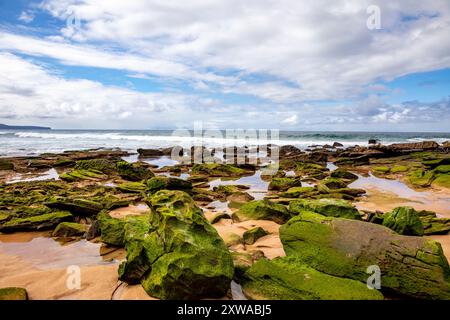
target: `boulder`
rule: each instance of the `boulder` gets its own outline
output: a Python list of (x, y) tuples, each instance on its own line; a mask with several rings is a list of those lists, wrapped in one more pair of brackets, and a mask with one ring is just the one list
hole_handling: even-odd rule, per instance
[(93, 170), (99, 172), (101, 172), (106, 174), (110, 174), (115, 173), (117, 169), (115, 161), (107, 159), (91, 159), (89, 160), (83, 160), (77, 161), (75, 168), (75, 169), (82, 170), (86, 170), (88, 171)]
[(356, 280), (366, 283), (369, 276), (366, 272), (367, 267), (375, 265), (381, 269), (381, 289), (397, 294), (420, 299), (450, 299), (450, 268), (447, 260), (439, 243), (423, 237), (405, 236), (399, 235), (388, 228), (376, 224), (346, 219), (326, 217), (313, 212), (304, 211), (280, 227), (280, 238), (287, 256), (291, 256), (306, 264), (310, 267), (327, 274)]
[(64, 173), (59, 176), (61, 180), (68, 182), (74, 182), (86, 180), (90, 180), (97, 181), (102, 180), (107, 178), (108, 177), (101, 172), (102, 171), (92, 170), (88, 170), (79, 169), (75, 170), (72, 170), (68, 172)]
[(145, 149), (139, 148), (141, 149), (137, 149), (137, 153), (138, 152), (140, 157), (160, 157), (165, 155), (163, 151), (164, 150), (156, 149)]
[(294, 258), (288, 257), (283, 257), (270, 260), (261, 259), (248, 268), (242, 277), (241, 282), (243, 292), (247, 298), (254, 300), (379, 300), (383, 299), (383, 295), (379, 291), (368, 289), (366, 285), (358, 281), (336, 277), (316, 270), (300, 262)]
[(163, 190), (153, 195), (149, 200), (152, 210), (149, 227), (141, 226), (125, 232), (125, 240), (128, 260), (119, 267), (119, 275), (121, 280), (132, 283), (140, 281), (146, 292), (153, 297), (164, 299), (185, 299), (216, 298), (223, 297), (229, 290), (234, 271), (232, 258), (227, 248), (217, 232), (205, 218), (201, 210), (186, 192)]
[(255, 227), (244, 232), (243, 237), (244, 243), (248, 245), (251, 245), (255, 243), (258, 239), (267, 235), (268, 234), (267, 231), (260, 227)]
[(66, 222), (61, 222), (55, 229), (52, 234), (53, 237), (72, 237), (83, 236), (89, 230), (89, 226), (85, 224)]
[(315, 191), (315, 188), (313, 187), (292, 187), (294, 188), (289, 188), (287, 191), (280, 194), (281, 197), (290, 198), (296, 198), (310, 194)]
[(289, 209), (292, 213), (297, 214), (301, 213), (303, 211), (312, 211), (320, 214), (325, 216), (345, 218), (350, 219), (361, 220), (361, 216), (358, 210), (350, 203), (344, 200), (336, 199), (323, 199), (311, 200), (301, 199), (297, 200), (291, 201), (289, 205)]
[(278, 204), (272, 202), (268, 200), (256, 200), (245, 204), (238, 211), (234, 213), (233, 217), (240, 221), (253, 220), (270, 220), (280, 224), (284, 223), (290, 219), (291, 215), (285, 206)]
[(424, 228), (419, 216), (418, 212), (411, 207), (400, 207), (393, 209), (391, 212), (384, 214), (383, 225), (393, 230), (399, 234), (405, 235), (418, 236), (422, 236), (424, 233)]
[(358, 179), (358, 176), (346, 170), (342, 169), (339, 168), (331, 172), (331, 177), (335, 178), (344, 179), (352, 182)]
[(24, 217), (15, 217), (5, 222), (0, 225), (0, 231), (5, 233), (21, 231), (30, 231), (43, 230), (50, 229), (56, 226), (60, 223), (64, 221), (70, 221), (74, 218), (69, 212), (65, 211), (57, 211), (34, 216)]
[(321, 181), (320, 180), (320, 184), (331, 190), (338, 189), (346, 188), (348, 184), (349, 183), (339, 178), (329, 177), (325, 179)]
[(118, 184), (116, 188), (121, 191), (125, 193), (141, 193), (146, 191), (147, 190), (147, 186), (145, 183), (139, 182), (125, 182), (127, 183)]
[(14, 170), (14, 164), (9, 160), (4, 159), (0, 159), (0, 171), (3, 170)]

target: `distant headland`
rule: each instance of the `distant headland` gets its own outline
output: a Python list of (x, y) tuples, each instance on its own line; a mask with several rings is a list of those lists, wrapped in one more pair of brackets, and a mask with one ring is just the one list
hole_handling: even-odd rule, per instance
[(51, 128), (50, 127), (32, 126), (11, 126), (3, 124), (0, 124), (0, 129), (4, 129), (19, 130), (51, 130)]

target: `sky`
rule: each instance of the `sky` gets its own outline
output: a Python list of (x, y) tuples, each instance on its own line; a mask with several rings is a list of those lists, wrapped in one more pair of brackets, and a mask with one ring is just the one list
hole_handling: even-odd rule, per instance
[(308, 1), (286, 0), (191, 0), (187, 2), (175, 0), (47, 0), (24, 1), (0, 0), (0, 123), (22, 125), (42, 125), (62, 129), (160, 129), (193, 128), (195, 121), (202, 121), (204, 127), (227, 129), (237, 128), (328, 131), (399, 131), (450, 132), (450, 0), (412, 0), (404, 1), (360, 0)]

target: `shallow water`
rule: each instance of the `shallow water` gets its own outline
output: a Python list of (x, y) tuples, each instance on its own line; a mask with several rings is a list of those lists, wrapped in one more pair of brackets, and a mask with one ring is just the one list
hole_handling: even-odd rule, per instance
[(269, 182), (267, 182), (261, 179), (261, 171), (259, 170), (252, 175), (239, 178), (221, 178), (213, 180), (209, 182), (210, 190), (217, 186), (222, 185), (245, 185), (251, 188), (243, 191), (247, 192), (257, 200), (261, 200), (267, 195)]
[(57, 171), (53, 168), (52, 168), (47, 171), (41, 174), (37, 175), (32, 174), (34, 175), (29, 174), (28, 175), (28, 176), (32, 176), (28, 178), (27, 179), (27, 174), (18, 174), (11, 179), (6, 181), (6, 184), (10, 184), (22, 182), (44, 181), (49, 180), (59, 180), (59, 175)]
[(398, 180), (391, 180), (376, 177), (371, 174), (366, 177), (359, 175), (357, 180), (348, 186), (351, 188), (361, 188), (367, 191), (366, 197), (360, 202), (370, 202), (370, 209), (373, 209), (379, 206), (379, 210), (391, 209), (398, 206), (405, 205), (409, 205), (419, 210), (429, 210), (434, 211), (443, 216), (450, 216), (450, 198), (448, 194), (436, 191), (417, 191), (412, 189), (402, 182)]
[[(21, 233), (5, 234), (0, 234), (0, 253), (17, 256), (39, 269), (44, 270), (50, 269), (65, 268), (72, 265), (83, 266), (103, 265), (117, 262), (106, 262), (100, 254), (101, 243), (93, 243), (83, 239), (72, 243), (62, 244), (52, 238), (46, 237), (41, 233), (32, 233), (28, 232), (26, 237), (22, 236)], [(33, 234), (37, 237), (32, 238)]]

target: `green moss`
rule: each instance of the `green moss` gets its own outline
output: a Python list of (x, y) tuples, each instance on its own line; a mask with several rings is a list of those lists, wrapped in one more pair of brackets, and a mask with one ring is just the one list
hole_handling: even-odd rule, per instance
[(331, 172), (331, 177), (335, 178), (344, 179), (350, 181), (354, 181), (358, 179), (358, 176), (346, 170), (338, 168), (338, 169), (335, 170)]
[(250, 220), (271, 220), (277, 223), (281, 224), (285, 222), (291, 218), (291, 215), (284, 205), (278, 204), (272, 202), (268, 200), (255, 200), (243, 205), (238, 211), (234, 214), (237, 219), (241, 221)]
[(132, 164), (125, 161), (121, 161), (116, 164), (117, 166), (117, 171), (118, 173), (123, 179), (131, 181), (139, 181), (146, 180), (154, 176), (153, 172), (147, 168), (142, 166), (139, 164)]
[(433, 186), (443, 187), (448, 188), (450, 188), (450, 174), (437, 174), (436, 177), (432, 183)]
[(280, 191), (286, 191), (291, 188), (294, 187), (301, 187), (301, 182), (299, 178), (294, 178), (287, 177), (283, 178), (273, 178), (268, 187), (269, 190)]
[(294, 187), (287, 190), (287, 191), (281, 194), (282, 197), (291, 198), (297, 198), (301, 196), (306, 195), (310, 193), (315, 191), (315, 188), (313, 187)]
[(358, 281), (331, 276), (316, 270), (305, 265), (293, 258), (286, 257), (270, 260), (259, 260), (254, 264), (244, 273), (242, 286), (244, 292), (250, 299), (289, 300), (379, 300), (383, 299), (383, 295), (376, 290), (369, 290), (365, 284)]
[(91, 170), (77, 169), (60, 175), (60, 179), (64, 181), (71, 182), (81, 181), (86, 180), (100, 180), (108, 178), (99, 171), (93, 170)]
[(421, 187), (426, 187), (430, 186), (434, 178), (434, 172), (432, 171), (425, 171), (421, 169), (417, 169), (417, 170), (412, 171), (408, 174), (407, 179), (408, 182), (414, 186)]
[(82, 160), (78, 161), (75, 167), (75, 169), (81, 170), (94, 171), (103, 172), (101, 173), (110, 174), (116, 172), (116, 162), (113, 161), (108, 159), (92, 159), (88, 160)]
[(123, 183), (117, 186), (117, 189), (123, 192), (128, 193), (141, 193), (146, 191), (147, 187), (147, 185), (143, 183), (139, 182), (125, 182), (127, 183)]
[(57, 211), (53, 212), (24, 218), (13, 218), (0, 225), (0, 232), (8, 232), (36, 230), (42, 230), (49, 229), (56, 226), (61, 222), (71, 220), (74, 218), (69, 212), (63, 211)]
[(348, 184), (349, 183), (344, 181), (344, 180), (337, 178), (329, 177), (319, 183), (321, 185), (325, 186), (329, 189), (334, 190), (332, 189), (337, 189), (346, 188), (346, 187)]
[(147, 181), (147, 188), (150, 195), (160, 190), (191, 190), (192, 186), (191, 182), (176, 178), (161, 176), (156, 176)]
[(394, 209), (390, 212), (384, 215), (383, 225), (395, 231), (400, 234), (405, 235), (411, 235), (422, 236), (424, 233), (424, 228), (420, 219), (417, 211), (410, 207), (399, 207)]
[(195, 164), (192, 168), (192, 174), (207, 175), (211, 177), (222, 177), (237, 176), (241, 176), (247, 174), (248, 172), (236, 166), (228, 164), (216, 164), (218, 163), (209, 164), (203, 163), (205, 164)]
[(396, 165), (398, 166), (394, 166), (391, 170), (391, 173), (397, 173), (406, 172), (408, 171), (408, 167), (403, 165)]
[(439, 166), (434, 169), (435, 173), (442, 174), (450, 173), (450, 165), (441, 165)]
[(388, 173), (390, 170), (390, 168), (385, 166), (377, 166), (379, 167), (374, 167), (373, 170), (374, 172), (381, 173)]
[(28, 295), (26, 289), (22, 288), (12, 287), (8, 287), (10, 288), (0, 288), (0, 300), (28, 300)]
[(14, 165), (11, 161), (3, 159), (0, 159), (0, 170), (14, 170)]
[(303, 199), (291, 201), (289, 205), (289, 209), (292, 213), (297, 214), (301, 213), (303, 211), (311, 211), (316, 212), (325, 216), (338, 217), (350, 219), (360, 220), (361, 218), (358, 210), (352, 205), (348, 202), (344, 200), (336, 199), (326, 199), (310, 200)]
[(62, 222), (56, 227), (52, 234), (53, 237), (68, 237), (81, 236), (85, 234), (88, 231), (89, 227), (88, 225), (76, 223), (66, 222)]
[(267, 235), (268, 233), (263, 228), (259, 227), (255, 227), (244, 232), (243, 236), (244, 242), (245, 244), (250, 245), (254, 244), (258, 239)]
[(50, 208), (68, 211), (76, 215), (83, 215), (88, 216), (95, 215), (101, 211), (104, 207), (103, 204), (94, 200), (90, 200), (82, 198), (77, 198), (73, 199), (64, 197), (52, 197), (44, 204)]

